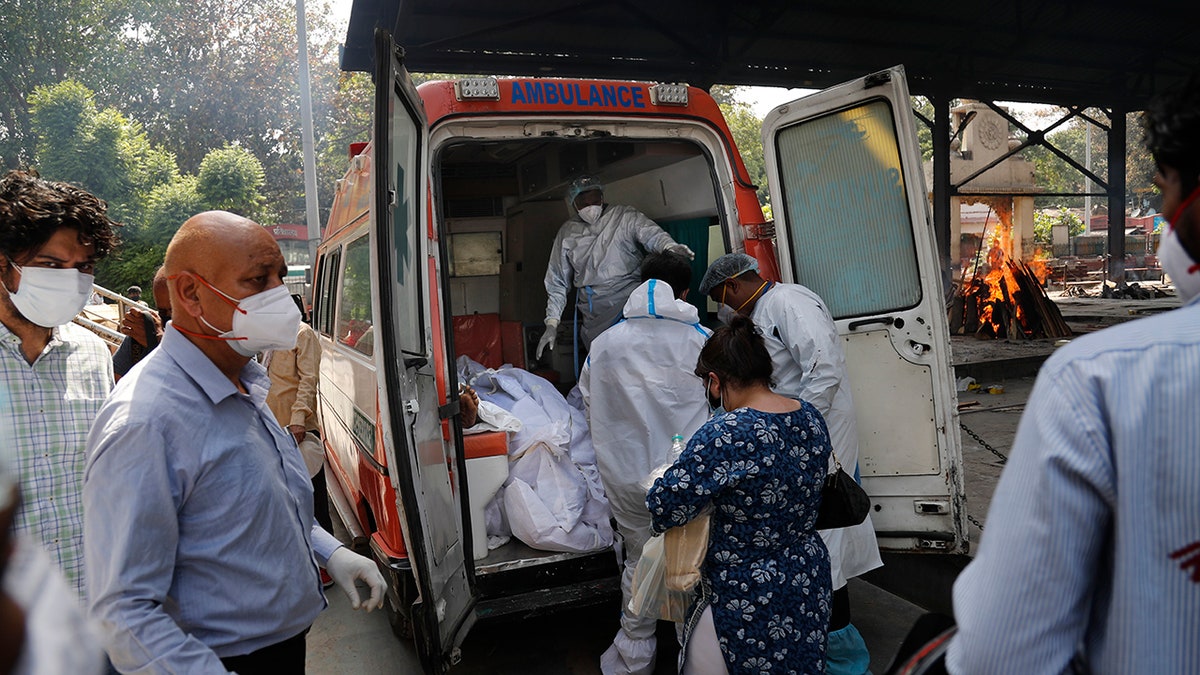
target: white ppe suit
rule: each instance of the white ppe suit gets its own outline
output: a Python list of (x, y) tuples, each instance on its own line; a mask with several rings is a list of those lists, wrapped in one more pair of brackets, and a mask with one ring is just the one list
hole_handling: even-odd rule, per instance
[(568, 287), (573, 284), (577, 290), (577, 305), (582, 324), (580, 333), (584, 347), (590, 348), (593, 339), (617, 320), (630, 293), (640, 282), (640, 267), (645, 253), (660, 253), (676, 243), (663, 229), (635, 208), (627, 206), (606, 204), (601, 215), (594, 224), (588, 224), (576, 214), (561, 226), (553, 244), (544, 282), (548, 298), (545, 318), (558, 321), (566, 305)]
[(696, 307), (674, 297), (668, 283), (651, 279), (636, 287), (623, 307), (625, 319), (597, 337), (579, 378), (579, 389), (588, 412), (597, 466), (624, 544), (625, 554), (622, 587), (623, 594), (621, 628), (609, 649), (601, 656), (602, 673), (651, 673), (654, 666), (656, 621), (631, 614), (626, 608), (630, 598), (633, 573), (645, 542), (650, 537), (650, 515), (645, 504), (646, 490), (640, 485), (653, 470), (668, 462), (672, 437), (678, 433), (687, 439), (710, 417), (702, 381), (693, 373), (700, 352), (710, 333), (698, 323)]
[[(750, 318), (761, 330), (772, 360), (777, 394), (809, 401), (823, 416), (829, 431), (833, 450), (846, 472), (855, 475), (859, 452), (855, 414), (841, 342), (835, 324), (823, 301), (811, 290), (801, 285), (776, 283), (765, 292), (756, 304)], [(852, 527), (819, 531), (830, 554), (832, 587), (835, 591), (846, 585), (847, 580), (883, 565), (869, 514), (865, 522)]]

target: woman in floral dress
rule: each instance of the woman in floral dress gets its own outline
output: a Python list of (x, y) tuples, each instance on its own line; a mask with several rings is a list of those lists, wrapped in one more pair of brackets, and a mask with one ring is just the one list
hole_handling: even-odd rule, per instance
[(687, 619), (683, 673), (822, 673), (831, 605), (829, 554), (813, 527), (831, 449), (825, 422), (811, 404), (780, 396), (770, 390), (773, 367), (762, 338), (748, 318), (737, 317), (727, 326), (717, 330), (703, 348), (695, 371), (705, 382), (711, 402), (727, 411), (713, 417), (693, 435), (679, 459), (655, 482), (646, 499), (655, 534), (686, 523), (712, 506), (709, 543), (696, 600)]

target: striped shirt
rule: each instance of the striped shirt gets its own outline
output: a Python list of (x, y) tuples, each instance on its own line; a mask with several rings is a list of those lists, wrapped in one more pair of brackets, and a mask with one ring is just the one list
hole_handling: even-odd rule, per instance
[(1044, 364), (1019, 425), (1011, 456), (995, 492), (978, 555), (959, 577), (954, 587), (954, 608), (959, 630), (950, 647), (946, 663), (951, 673), (1020, 673), (1027, 675), (1063, 673), (1074, 652), (1081, 651), (1095, 673), (1200, 673), (1200, 300), (1182, 308), (1078, 338)]
[(54, 328), (49, 343), (31, 366), (24, 358), (20, 338), (0, 323), (0, 430), (6, 443), (14, 444), (23, 504), (15, 519), (15, 527), (41, 542), (72, 587), (83, 596), (82, 547), (83, 528), (81, 495), (87, 433), (114, 380), (110, 350), (99, 337), (73, 323)]

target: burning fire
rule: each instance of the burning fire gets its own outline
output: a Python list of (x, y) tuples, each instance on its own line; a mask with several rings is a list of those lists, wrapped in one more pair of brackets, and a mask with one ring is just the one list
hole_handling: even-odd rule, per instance
[(1050, 271), (1038, 249), (1028, 263), (1021, 261), (1013, 252), (1012, 199), (988, 198), (987, 202), (998, 217), (999, 222), (992, 232), (985, 265), (976, 265), (964, 282), (963, 328), (981, 337), (995, 337), (1024, 338), (1043, 337), (1058, 331), (1046, 325), (1056, 323), (1054, 315), (1061, 321), (1061, 316), (1054, 305), (1046, 299), (1042, 286)]

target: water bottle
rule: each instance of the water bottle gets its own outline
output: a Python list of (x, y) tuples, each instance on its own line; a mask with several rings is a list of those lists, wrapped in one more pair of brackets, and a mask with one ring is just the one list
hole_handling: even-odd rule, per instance
[(680, 456), (686, 445), (683, 435), (677, 434), (672, 437), (670, 460), (673, 462)]

